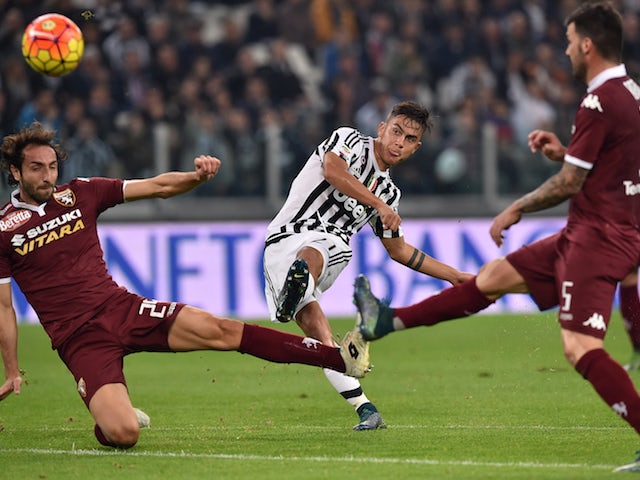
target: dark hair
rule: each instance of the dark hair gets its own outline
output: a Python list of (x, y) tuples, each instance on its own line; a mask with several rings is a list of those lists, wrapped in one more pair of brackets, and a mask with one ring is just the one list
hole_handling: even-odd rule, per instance
[(27, 127), (24, 127), (17, 133), (5, 136), (0, 147), (1, 152), (0, 167), (6, 172), (8, 184), (12, 186), (18, 185), (18, 181), (13, 176), (10, 169), (11, 165), (15, 167), (20, 171), (23, 163), (25, 146), (36, 145), (50, 146), (55, 152), (58, 161), (64, 161), (67, 157), (67, 153), (59, 144), (55, 143), (56, 132), (53, 130), (45, 129), (37, 120)]
[(581, 5), (568, 16), (565, 21), (565, 26), (574, 23), (576, 33), (582, 37), (589, 37), (597, 49), (604, 58), (618, 63), (622, 61), (623, 35), (622, 19), (620, 14), (609, 1), (598, 1), (596, 2), (588, 2)]
[(412, 101), (404, 101), (394, 105), (389, 115), (387, 120), (399, 116), (404, 116), (410, 120), (419, 124), (423, 132), (431, 131), (432, 123), (430, 117), (430, 113), (427, 108), (416, 102)]

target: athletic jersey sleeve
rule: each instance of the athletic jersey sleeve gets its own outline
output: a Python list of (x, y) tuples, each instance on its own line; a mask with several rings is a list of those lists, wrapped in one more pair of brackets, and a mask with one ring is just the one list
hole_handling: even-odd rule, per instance
[(70, 184), (74, 189), (83, 190), (87, 190), (93, 198), (96, 206), (96, 210), (99, 214), (112, 207), (124, 202), (124, 180), (100, 177), (93, 177), (91, 178), (78, 178), (71, 181)]
[(323, 143), (324, 149), (320, 157), (324, 158), (324, 153), (331, 152), (344, 160), (350, 168), (361, 156), (363, 146), (362, 135), (356, 129), (349, 127), (340, 127), (332, 132), (327, 141)]
[[(401, 225), (396, 231), (389, 229), (383, 228), (382, 222), (379, 216), (376, 214), (370, 219), (369, 223), (374, 233), (377, 237), (386, 239), (391, 238), (396, 238), (403, 237), (404, 235)], [(397, 208), (393, 210), (397, 212)]]
[(607, 116), (603, 114), (606, 104), (606, 97), (589, 94), (584, 97), (576, 114), (575, 118), (573, 134), (565, 156), (565, 161), (585, 169), (591, 170), (599, 156), (601, 156), (601, 151), (608, 135), (609, 125)]

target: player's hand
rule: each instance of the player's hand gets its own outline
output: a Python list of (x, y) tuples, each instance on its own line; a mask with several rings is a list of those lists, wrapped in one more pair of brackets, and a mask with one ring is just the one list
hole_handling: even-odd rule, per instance
[(392, 208), (387, 205), (384, 205), (377, 210), (383, 225), (383, 228), (395, 231), (399, 229), (402, 220), (398, 213), (395, 212)]
[(200, 180), (208, 180), (214, 177), (217, 173), (221, 165), (221, 161), (216, 157), (211, 156), (207, 155), (200, 155), (194, 159), (194, 163), (195, 171), (198, 176)]
[(499, 247), (502, 245), (504, 236), (503, 237), (503, 232), (508, 229), (513, 225), (519, 222), (523, 214), (515, 206), (510, 206), (498, 215), (494, 219), (490, 228), (490, 235), (494, 242)]
[(564, 160), (564, 156), (566, 152), (566, 147), (563, 146), (557, 136), (551, 132), (540, 130), (535, 130), (528, 134), (528, 145), (532, 153), (539, 151), (548, 158), (553, 161), (561, 162)]
[(0, 401), (3, 400), (13, 392), (16, 394), (20, 394), (20, 390), (22, 382), (23, 381), (21, 375), (16, 377), (12, 378), (6, 380), (3, 385), (0, 386)]

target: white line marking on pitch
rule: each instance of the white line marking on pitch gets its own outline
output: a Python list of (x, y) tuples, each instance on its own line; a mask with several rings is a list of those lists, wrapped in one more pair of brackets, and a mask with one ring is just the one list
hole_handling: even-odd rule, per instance
[(415, 458), (411, 459), (363, 457), (323, 457), (313, 456), (309, 457), (297, 456), (288, 457), (282, 456), (211, 453), (165, 452), (140, 452), (109, 450), (98, 450), (74, 449), (70, 450), (56, 449), (29, 449), (25, 448), (7, 449), (0, 448), (0, 452), (11, 453), (22, 453), (46, 455), (108, 456), (167, 458), (194, 458), (217, 459), (271, 461), (290, 461), (360, 463), (397, 464), (405, 464), (435, 466), (464, 466), (506, 468), (539, 468), (543, 469), (558, 468), (576, 469), (574, 468), (606, 469), (610, 470), (615, 467), (611, 465), (602, 465), (554, 463), (520, 462), (491, 462), (469, 461), (447, 461)]
[[(412, 429), (471, 430), (533, 430), (556, 431), (623, 431), (627, 431), (628, 427), (624, 425), (620, 426), (582, 426), (578, 425), (560, 426), (536, 425), (459, 425), (389, 425), (387, 430), (402, 429)], [(199, 430), (240, 430), (270, 428), (275, 427), (279, 429), (294, 430), (300, 429), (305, 430), (315, 429), (320, 430), (344, 430), (344, 426), (310, 425), (267, 425), (263, 424), (247, 425), (222, 424), (218, 425), (185, 425), (181, 427), (170, 426), (164, 427), (157, 424), (152, 426), (153, 430), (164, 431), (190, 431), (195, 428)], [(50, 431), (54, 428), (37, 426), (23, 426), (18, 430), (25, 431)], [(89, 427), (75, 426), (62, 426), (58, 428), (64, 432), (74, 431), (85, 431)], [(5, 426), (6, 431), (11, 430)]]

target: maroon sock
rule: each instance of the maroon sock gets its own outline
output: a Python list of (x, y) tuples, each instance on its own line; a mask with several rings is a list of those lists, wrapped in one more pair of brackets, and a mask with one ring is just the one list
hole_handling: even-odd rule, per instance
[(584, 378), (589, 381), (600, 396), (612, 409), (626, 421), (640, 434), (640, 398), (628, 374), (621, 365), (614, 361), (604, 349), (597, 349), (589, 351), (579, 359), (575, 368)]
[(407, 307), (395, 308), (393, 315), (401, 320), (406, 328), (421, 326), (430, 326), (446, 320), (465, 317), (483, 310), (493, 303), (476, 287), (475, 277), (463, 283), (449, 288), (420, 302)]
[(105, 446), (113, 447), (117, 447), (117, 445), (108, 441), (100, 428), (96, 423), (94, 426), (94, 434), (99, 443)]
[(326, 346), (315, 340), (251, 324), (245, 323), (240, 346), (238, 352), (245, 353), (276, 363), (298, 363), (328, 368), (344, 373), (345, 365), (338, 348)]
[(634, 348), (640, 348), (640, 302), (637, 285), (631, 285), (633, 286), (620, 287), (620, 311), (624, 321), (625, 327)]

